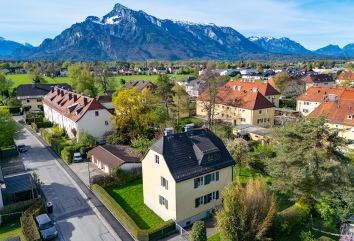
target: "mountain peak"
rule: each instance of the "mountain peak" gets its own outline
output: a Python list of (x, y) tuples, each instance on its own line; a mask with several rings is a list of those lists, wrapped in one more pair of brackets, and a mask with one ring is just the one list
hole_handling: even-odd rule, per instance
[(126, 7), (119, 3), (115, 4), (115, 5), (113, 9), (114, 10), (118, 11), (121, 10), (130, 10), (130, 9)]

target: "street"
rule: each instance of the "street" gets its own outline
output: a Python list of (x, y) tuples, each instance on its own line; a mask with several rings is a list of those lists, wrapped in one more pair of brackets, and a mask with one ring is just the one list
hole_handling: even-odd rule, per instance
[[(24, 129), (24, 133), (22, 133), (16, 141), (16, 143), (23, 143), (27, 146), (28, 151), (19, 155), (23, 161), (28, 171), (37, 173), (42, 184), (42, 188), (47, 200), (53, 203), (53, 213), (48, 215), (56, 222), (56, 227), (59, 233), (57, 240), (70, 240), (75, 241), (90, 240), (94, 241), (101, 240), (108, 241), (121, 240), (106, 221), (101, 217), (99, 213), (95, 208), (91, 201), (72, 179), (57, 162), (53, 155), (48, 151), (46, 147), (33, 136), (28, 130)], [(16, 116), (13, 118), (17, 121), (21, 119), (21, 116)]]

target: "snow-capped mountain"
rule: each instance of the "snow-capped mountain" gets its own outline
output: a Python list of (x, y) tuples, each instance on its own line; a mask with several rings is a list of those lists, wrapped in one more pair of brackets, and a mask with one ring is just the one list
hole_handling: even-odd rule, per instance
[(74, 24), (59, 35), (53, 39), (45, 39), (40, 46), (31, 50), (17, 52), (8, 58), (24, 59), (75, 60), (100, 61), (118, 60), (135, 60), (158, 59), (172, 60), (189, 59), (201, 59), (230, 60), (246, 54), (252, 54), (265, 53), (266, 51), (250, 41), (245, 37), (235, 30), (229, 27), (220, 27), (213, 24), (200, 24), (162, 19), (149, 15), (142, 11), (134, 11), (120, 4), (116, 4), (111, 12), (102, 17), (90, 16), (83, 22)]
[(27, 43), (23, 44), (15, 42), (15, 41), (8, 40), (4, 39), (6, 38), (0, 37), (0, 56), (5, 56), (10, 54), (16, 49), (23, 46), (29, 48), (29, 49), (34, 47), (33, 46)]
[(313, 53), (302, 46), (302, 45), (288, 38), (284, 37), (279, 39), (271, 37), (250, 36), (248, 39), (259, 46), (268, 51), (273, 53), (286, 54), (294, 54), (298, 55), (311, 54)]

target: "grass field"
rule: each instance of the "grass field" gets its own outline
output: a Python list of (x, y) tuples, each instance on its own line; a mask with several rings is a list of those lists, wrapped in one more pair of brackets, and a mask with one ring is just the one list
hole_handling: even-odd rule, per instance
[(25, 240), (25, 239), (21, 231), (21, 225), (19, 219), (18, 221), (8, 224), (0, 226), (0, 240), (4, 240), (8, 238), (13, 237), (20, 236), (21, 240)]
[(143, 197), (143, 189), (142, 180), (140, 179), (125, 185), (113, 188), (106, 189), (107, 191), (115, 200), (126, 212), (133, 220), (138, 226), (140, 228), (144, 230), (154, 227), (164, 222), (163, 220), (144, 204)]

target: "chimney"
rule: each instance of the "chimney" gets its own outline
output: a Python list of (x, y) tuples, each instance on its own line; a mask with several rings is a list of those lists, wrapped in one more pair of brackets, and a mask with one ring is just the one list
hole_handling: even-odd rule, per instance
[(171, 136), (173, 131), (173, 128), (171, 127), (167, 128), (165, 128), (165, 136)]
[(32, 87), (34, 90), (35, 86), (35, 82), (32, 82)]
[(54, 86), (51, 86), (51, 93), (55, 92), (54, 91)]
[(189, 124), (186, 124), (185, 127), (185, 132), (189, 133), (193, 131), (194, 125), (193, 123)]
[(72, 98), (72, 93), (70, 91), (68, 94), (69, 100), (73, 99)]
[(64, 90), (61, 90), (61, 95), (63, 98), (64, 94)]
[(57, 88), (57, 93), (58, 97), (60, 94), (60, 90), (61, 89)]
[(86, 106), (88, 102), (88, 101), (86, 97), (83, 98), (84, 106)]
[(78, 101), (77, 100), (77, 95), (75, 93), (73, 96), (74, 102)]

